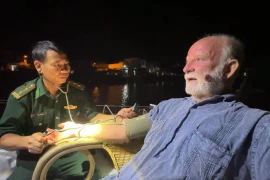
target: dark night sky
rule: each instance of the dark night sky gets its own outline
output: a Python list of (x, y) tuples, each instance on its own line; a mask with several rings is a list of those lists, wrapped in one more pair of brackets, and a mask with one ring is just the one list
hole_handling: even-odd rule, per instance
[(269, 40), (269, 11), (263, 5), (255, 6), (252, 4), (248, 7), (240, 6), (235, 8), (233, 4), (226, 5), (222, 4), (200, 5), (174, 4), (163, 4), (142, 2), (131, 3), (133, 2), (118, 3), (115, 1), (105, 4), (91, 4), (89, 0), (88, 3), (69, 3), (62, 1), (51, 0), (49, 1), (10, 1), (2, 4), (0, 13), (1, 21), (0, 39), (1, 39), (0, 61), (20, 59), (26, 53), (30, 54), (31, 47), (39, 40), (53, 40), (64, 46), (72, 61), (80, 62), (93, 61), (116, 62), (129, 57), (138, 57), (153, 61), (168, 62), (174, 63), (178, 62), (184, 64), (186, 53), (191, 44), (203, 35), (211, 33), (229, 33), (239, 38), (246, 44), (247, 56), (246, 66), (254, 66), (259, 67), (260, 64), (266, 64), (269, 58), (269, 48), (268, 44)]

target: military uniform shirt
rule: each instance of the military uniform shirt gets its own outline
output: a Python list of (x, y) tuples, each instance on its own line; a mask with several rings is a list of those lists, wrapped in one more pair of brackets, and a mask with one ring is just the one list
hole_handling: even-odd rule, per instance
[[(1, 118), (0, 123), (0, 137), (7, 133), (12, 133), (25, 136), (31, 135), (36, 132), (44, 132), (48, 128), (57, 128), (57, 125), (62, 122), (71, 121), (69, 116), (68, 107), (66, 99), (65, 94), (61, 92), (56, 98), (49, 93), (44, 87), (42, 77), (40, 77), (31, 81), (30, 81), (19, 87), (13, 92), (9, 96), (5, 110)], [(82, 85), (75, 83), (71, 81), (69, 84), (69, 90), (67, 94), (69, 103), (70, 112), (73, 120), (78, 123), (83, 123), (87, 122), (91, 119), (96, 115), (95, 109), (91, 105), (89, 96), (84, 90)], [(64, 84), (61, 88), (64, 92), (67, 91), (66, 84)]]

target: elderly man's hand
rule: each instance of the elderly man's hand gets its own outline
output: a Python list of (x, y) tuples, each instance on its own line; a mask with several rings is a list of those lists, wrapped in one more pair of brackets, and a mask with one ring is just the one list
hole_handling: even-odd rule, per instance
[(70, 121), (67, 122), (58, 124), (58, 127), (61, 129), (68, 129), (77, 128), (82, 126), (82, 124), (78, 124)]
[(48, 128), (47, 131), (49, 133), (50, 133), (47, 137), (47, 143), (51, 145), (55, 144), (59, 139), (59, 134), (61, 134), (61, 132), (55, 131), (52, 129)]
[(74, 137), (78, 137), (78, 132), (83, 125), (81, 124), (77, 124), (73, 122), (66, 122), (58, 125), (58, 128), (59, 126), (60, 130), (53, 130), (49, 128), (48, 127), (47, 132), (50, 134), (47, 137), (47, 143), (51, 145), (55, 144), (56, 142), (60, 140), (69, 138)]
[(116, 119), (122, 121), (124, 119), (128, 118), (132, 118), (138, 116), (137, 113), (132, 110), (132, 108), (124, 108), (120, 110), (117, 114), (117, 115), (121, 116)]

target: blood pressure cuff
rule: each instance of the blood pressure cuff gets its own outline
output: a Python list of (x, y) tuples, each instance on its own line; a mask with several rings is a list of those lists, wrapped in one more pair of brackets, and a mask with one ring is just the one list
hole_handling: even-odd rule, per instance
[(135, 118), (129, 119), (125, 121), (126, 128), (126, 132), (127, 136), (129, 139), (133, 139), (145, 136), (150, 129), (151, 127), (151, 125), (148, 118), (148, 113), (143, 115), (142, 115)]

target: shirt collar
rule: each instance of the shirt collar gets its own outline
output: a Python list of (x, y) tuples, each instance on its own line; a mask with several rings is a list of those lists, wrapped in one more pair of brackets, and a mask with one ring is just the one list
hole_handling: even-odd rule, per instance
[(191, 96), (191, 99), (192, 103), (197, 105), (201, 105), (206, 104), (210, 102), (220, 102), (222, 101), (227, 102), (231, 102), (237, 100), (237, 98), (235, 94), (225, 94), (223, 95), (216, 95), (211, 98), (205, 100), (201, 102), (197, 103), (196, 102)]
[(209, 100), (216, 101), (221, 101), (228, 102), (235, 101), (237, 99), (235, 94), (226, 94), (222, 95), (216, 95)]

